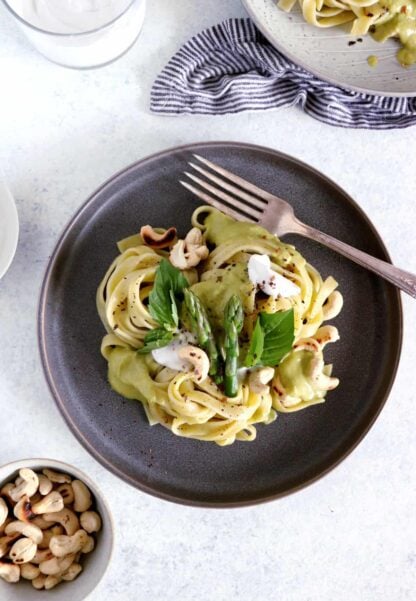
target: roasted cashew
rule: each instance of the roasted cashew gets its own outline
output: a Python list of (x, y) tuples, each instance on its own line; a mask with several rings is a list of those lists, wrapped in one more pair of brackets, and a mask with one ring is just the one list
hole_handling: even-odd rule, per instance
[(32, 558), (32, 563), (40, 565), (39, 564), (53, 558), (53, 555), (49, 548), (46, 549), (42, 549), (42, 550), (38, 549), (33, 559)]
[(52, 481), (46, 476), (44, 474), (40, 474), (39, 476), (38, 474), (39, 482), (39, 491), (42, 496), (44, 496), (48, 494), (52, 491), (53, 485)]
[(269, 387), (267, 384), (271, 381), (274, 376), (275, 370), (271, 367), (262, 367), (251, 372), (249, 376), (249, 387), (252, 392), (259, 394), (265, 394), (269, 392)]
[(328, 320), (333, 318), (337, 316), (340, 312), (342, 308), (343, 304), (343, 299), (342, 295), (339, 291), (335, 290), (328, 297), (325, 303), (322, 308), (323, 314), (323, 319)]
[(92, 499), (90, 491), (87, 487), (82, 481), (78, 480), (73, 480), (72, 485), (74, 496), (74, 500), (73, 507), (76, 512), (83, 512), (87, 510), (91, 507), (92, 503)]
[(26, 563), (20, 566), (20, 573), (21, 577), (27, 580), (32, 580), (36, 578), (40, 575), (40, 571), (38, 566), (37, 566), (32, 563)]
[(9, 563), (5, 563), (0, 561), (0, 577), (7, 582), (11, 583), (15, 583), (19, 581), (20, 577), (20, 570), (19, 566)]
[(75, 558), (75, 553), (71, 553), (62, 557), (53, 557), (39, 564), (39, 568), (41, 573), (47, 575), (57, 575), (66, 571), (70, 566), (73, 562)]
[(62, 580), (67, 581), (71, 581), (75, 579), (81, 572), (82, 570), (82, 566), (78, 563), (74, 562), (68, 569), (67, 571), (62, 574)]
[(32, 585), (35, 589), (40, 590), (44, 588), (45, 582), (47, 577), (44, 575), (40, 574), (40, 575), (31, 581)]
[(209, 251), (203, 240), (201, 231), (197, 228), (192, 228), (186, 236), (184, 240), (179, 240), (172, 249), (169, 257), (172, 264), (182, 270), (194, 267), (199, 264), (201, 260), (207, 258)]
[(31, 520), (31, 523), (37, 526), (42, 530), (49, 529), (51, 526), (50, 521), (46, 521), (43, 516), (37, 516)]
[(44, 586), (45, 590), (50, 590), (59, 584), (62, 580), (61, 576), (59, 575), (50, 575), (45, 578)]
[(65, 508), (60, 511), (55, 513), (45, 514), (43, 516), (44, 520), (48, 522), (53, 522), (62, 525), (66, 532), (66, 534), (70, 536), (74, 534), (80, 527), (78, 518), (74, 512), (68, 508)]
[(0, 527), (0, 537), (4, 535), (4, 533), (5, 529), (10, 522), (13, 521), (13, 518), (9, 516), (7, 516), (5, 520), (1, 526)]
[(42, 470), (43, 474), (53, 483), (57, 483), (61, 484), (66, 483), (71, 483), (71, 478), (69, 475), (46, 468)]
[(208, 375), (210, 364), (209, 359), (206, 353), (198, 347), (190, 345), (188, 345), (178, 349), (178, 354), (180, 358), (189, 361), (193, 365), (194, 369), (195, 380), (199, 383), (206, 379)]
[(71, 484), (67, 483), (60, 485), (57, 489), (57, 493), (58, 491), (61, 495), (65, 506), (70, 505), (74, 502), (74, 492)]
[(318, 343), (322, 349), (329, 343), (336, 342), (340, 338), (338, 330), (336, 327), (330, 325), (326, 325), (319, 328), (313, 337)]
[(88, 538), (85, 544), (82, 546), (81, 551), (82, 553), (87, 554), (93, 551), (95, 547), (95, 540), (92, 536), (88, 536)]
[(0, 497), (0, 528), (4, 524), (8, 516), (8, 507), (4, 499)]
[(28, 496), (23, 496), (13, 508), (13, 512), (16, 518), (21, 521), (29, 521), (29, 519), (33, 518), (35, 514), (33, 513), (32, 506), (30, 500)]
[(16, 533), (11, 535), (0, 537), (0, 558), (6, 556), (9, 551), (9, 549), (11, 545), (20, 535)]
[(169, 247), (174, 241), (177, 235), (177, 231), (175, 227), (171, 227), (162, 233), (159, 233), (153, 229), (150, 225), (145, 225), (140, 229), (140, 234), (144, 243), (152, 248), (160, 249)]
[(24, 537), (16, 541), (13, 545), (10, 550), (9, 555), (11, 559), (14, 564), (21, 564), (29, 562), (33, 559), (36, 554), (37, 550), (37, 545), (29, 538)]
[(22, 521), (13, 521), (8, 524), (5, 530), (5, 535), (12, 535), (17, 534), (22, 535), (29, 538), (37, 545), (41, 542), (43, 537), (43, 533), (41, 529), (37, 526), (29, 522)]
[(80, 523), (82, 527), (87, 533), (98, 532), (101, 528), (102, 523), (99, 515), (94, 511), (86, 511), (81, 514), (80, 519)]
[(10, 491), (14, 489), (15, 485), (11, 482), (9, 482), (2, 487), (0, 491), (0, 496), (5, 497), (14, 505), (15, 503), (11, 497), (10, 495)]
[(64, 507), (64, 501), (62, 495), (57, 491), (53, 491), (44, 497), (37, 503), (32, 506), (32, 511), (35, 515), (39, 514), (54, 513), (61, 511)]
[(54, 556), (60, 558), (73, 553), (75, 554), (84, 549), (89, 543), (90, 538), (84, 530), (80, 529), (72, 536), (63, 535), (51, 537), (49, 547)]
[(13, 501), (17, 502), (24, 496), (32, 497), (36, 493), (39, 484), (39, 480), (37, 474), (31, 469), (24, 468), (19, 471), (20, 478), (16, 481), (18, 484), (10, 490), (9, 494)]
[(48, 529), (43, 531), (43, 536), (41, 541), (38, 545), (38, 548), (43, 549), (47, 549), (49, 548), (49, 544), (52, 537), (60, 535), (64, 533), (64, 528), (60, 525), (55, 525)]

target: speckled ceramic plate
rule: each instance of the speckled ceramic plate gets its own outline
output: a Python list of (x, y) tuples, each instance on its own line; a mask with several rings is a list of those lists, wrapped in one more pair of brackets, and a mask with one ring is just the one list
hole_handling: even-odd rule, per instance
[(111, 390), (107, 382), (106, 363), (100, 354), (100, 344), (104, 331), (95, 307), (96, 289), (108, 266), (117, 253), (116, 241), (133, 233), (146, 223), (156, 226), (176, 225), (182, 235), (188, 230), (192, 212), (199, 203), (177, 183), (193, 151), (201, 154), (286, 199), (293, 205), (300, 219), (382, 259), (389, 257), (373, 226), (355, 203), (335, 184), (308, 166), (273, 150), (235, 143), (208, 143), (172, 149), (136, 163), (112, 178), (90, 197), (67, 226), (54, 251), (44, 279), (39, 308), (39, 335), (41, 355), (47, 380), (60, 410), (75, 436), (100, 462), (114, 473), (144, 491), (169, 500), (199, 505), (232, 506), (264, 501), (290, 493), (320, 477), (342, 460), (362, 438), (372, 424), (386, 399), (394, 378), (400, 353), (402, 321), (400, 298), (395, 288), (345, 259), (313, 242), (297, 237), (288, 237), (324, 276), (331, 274), (338, 280), (345, 299), (344, 312), (336, 319), (342, 339), (326, 351), (326, 358), (334, 364), (334, 372), (341, 381), (339, 388), (329, 394), (327, 402), (298, 413), (281, 415), (269, 426), (259, 426), (256, 441), (249, 443), (239, 442), (224, 448), (208, 443), (179, 438), (161, 426), (150, 427), (139, 402), (125, 400)]
[[(396, 53), (400, 46), (396, 40), (391, 39), (382, 44), (374, 41), (370, 35), (363, 36), (359, 42), (357, 37), (351, 37), (349, 33), (351, 25), (328, 28), (317, 28), (306, 23), (303, 18), (298, 4), (289, 14), (277, 8), (277, 0), (241, 0), (251, 17), (262, 32), (276, 48), (296, 63), (319, 77), (342, 87), (373, 94), (388, 96), (416, 96), (416, 67), (406, 69), (401, 67), (396, 58)], [(378, 59), (378, 67), (370, 67), (366, 61), (369, 55), (375, 55)]]

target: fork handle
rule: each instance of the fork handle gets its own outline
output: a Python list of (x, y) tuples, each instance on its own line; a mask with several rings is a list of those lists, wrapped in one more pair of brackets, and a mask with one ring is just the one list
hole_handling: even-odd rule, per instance
[(416, 298), (416, 275), (398, 268), (391, 264), (376, 258), (372, 256), (307, 225), (297, 221), (296, 225), (293, 229), (293, 233), (296, 233), (321, 243), (358, 264), (377, 274), (414, 298)]

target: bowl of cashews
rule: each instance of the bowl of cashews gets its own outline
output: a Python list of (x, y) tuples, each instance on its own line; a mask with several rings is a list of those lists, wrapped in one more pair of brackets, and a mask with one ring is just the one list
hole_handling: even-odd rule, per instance
[(5, 601), (43, 601), (48, 599), (67, 601), (71, 599), (82, 601), (96, 586), (104, 574), (109, 563), (113, 546), (113, 527), (111, 515), (103, 496), (94, 483), (82, 472), (74, 467), (58, 461), (45, 459), (28, 459), (10, 463), (0, 468), (0, 600)]

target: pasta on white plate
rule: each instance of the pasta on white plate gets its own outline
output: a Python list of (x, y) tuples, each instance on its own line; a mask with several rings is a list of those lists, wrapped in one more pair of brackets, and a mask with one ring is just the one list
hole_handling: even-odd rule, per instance
[(339, 339), (336, 327), (323, 323), (339, 315), (343, 302), (342, 295), (336, 290), (337, 282), (331, 276), (324, 280), (293, 246), (286, 244), (259, 226), (234, 220), (211, 207), (199, 207), (192, 216), (192, 227), (184, 239), (177, 239), (175, 229), (163, 230), (145, 226), (139, 234), (118, 242), (120, 253), (108, 269), (97, 291), (97, 309), (107, 332), (102, 341), (101, 351), (108, 363), (108, 379), (113, 389), (121, 395), (141, 402), (151, 425), (160, 424), (180, 436), (227, 445), (237, 440), (250, 441), (256, 438), (256, 425), (273, 423), (279, 412), (294, 412), (324, 401), (327, 391), (334, 389), (340, 381), (331, 375), (332, 366), (324, 363), (323, 353), (327, 344)]
[[(399, 39), (402, 46), (397, 54), (398, 60), (402, 66), (410, 66), (416, 62), (416, 0), (279, 0), (278, 7), (286, 12), (290, 12), (299, 3), (305, 21), (316, 27), (325, 28), (351, 23), (351, 36), (360, 36), (371, 32), (375, 40), (382, 42), (389, 38), (394, 37)], [(375, 65), (376, 61), (368, 62)]]

